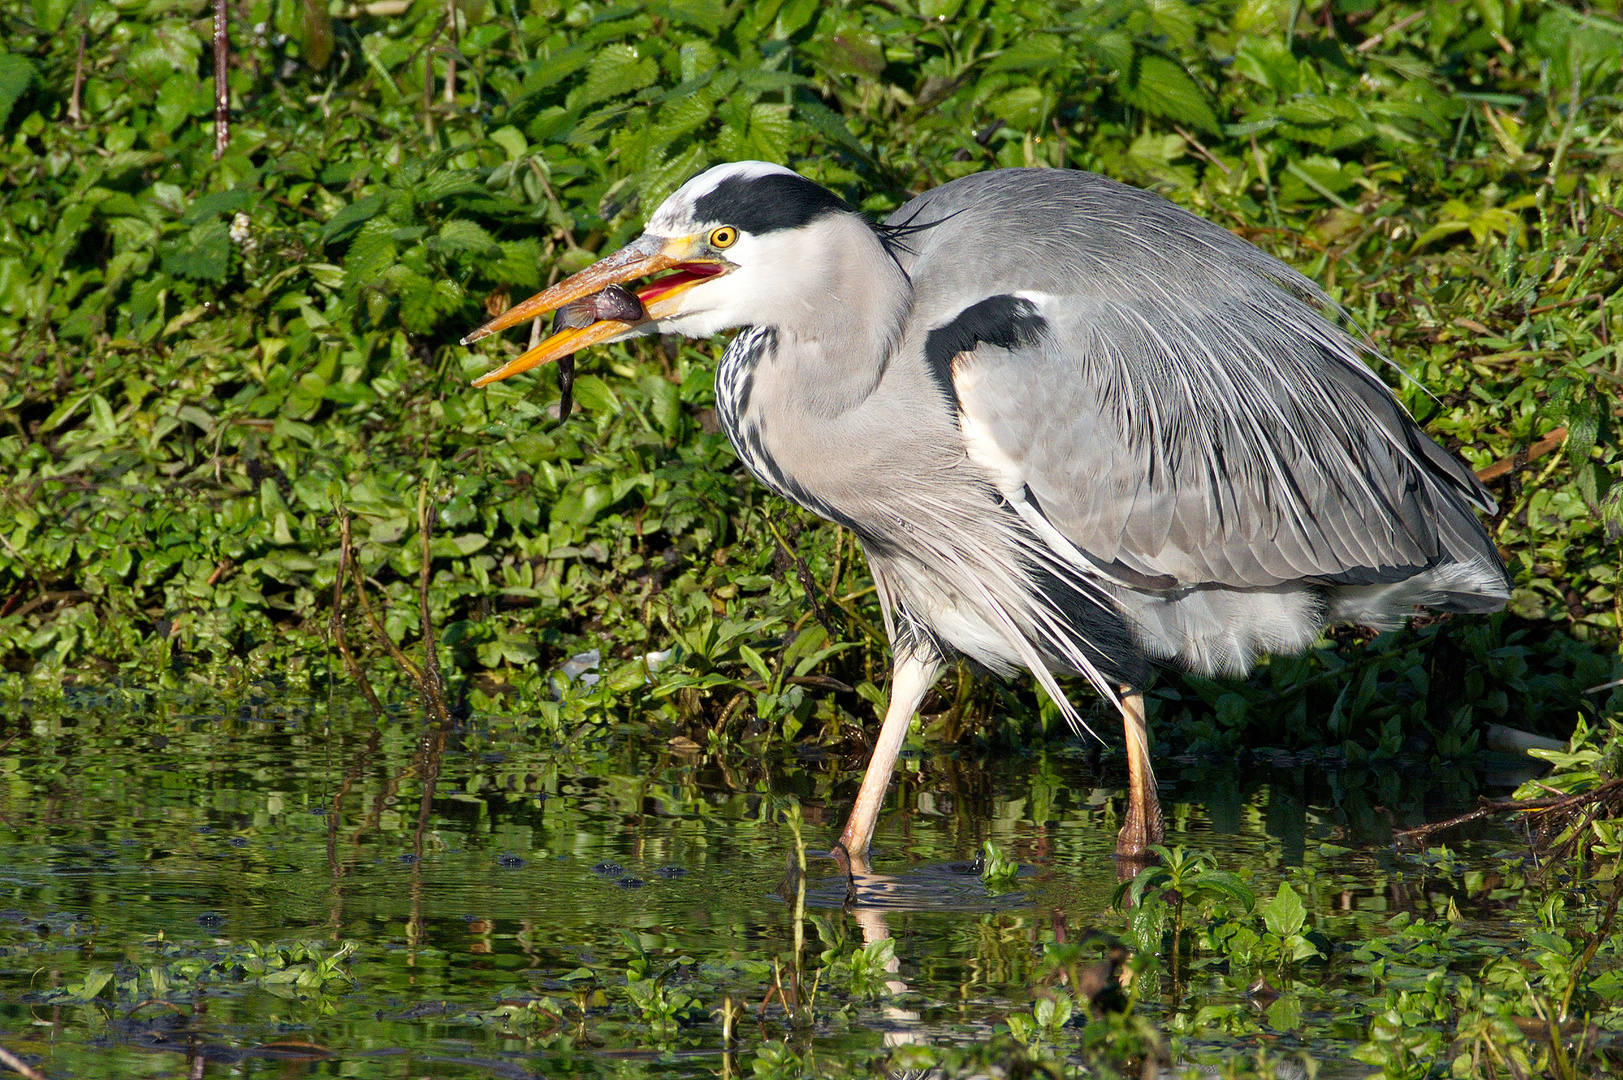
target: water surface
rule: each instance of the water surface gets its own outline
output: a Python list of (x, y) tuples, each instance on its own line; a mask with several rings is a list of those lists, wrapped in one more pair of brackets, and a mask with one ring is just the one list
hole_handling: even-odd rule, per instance
[[(241, 702), (83, 694), (56, 708), (10, 707), (0, 731), (0, 877), (0, 1043), (55, 1077), (279, 1076), (406, 1077), (868, 1075), (903, 1046), (983, 1043), (1014, 1010), (1031, 1009), (1043, 945), (1121, 926), (1113, 846), (1124, 791), (1109, 755), (1099, 772), (1079, 742), (989, 756), (970, 747), (931, 747), (906, 757), (877, 837), (872, 873), (852, 882), (817, 850), (832, 838), (860, 777), (861, 761), (762, 741), (719, 754), (674, 752), (665, 733), (637, 727), (564, 741), (479, 716), (441, 733), (405, 716), (379, 725), (357, 705), (266, 689)], [(1313, 921), (1344, 953), (1401, 909), (1429, 915), (1454, 896), (1451, 883), (1390, 846), (1392, 827), (1446, 812), (1474, 795), (1476, 776), (1415, 761), (1374, 770), (1334, 769), (1313, 754), (1162, 766), (1171, 842), (1209, 850), (1268, 898), (1289, 873), (1305, 891)], [(1347, 1058), (1368, 1027), (1324, 987), (1359, 980), (1356, 963), (1339, 955), (1285, 998), (1306, 1006), (1280, 1010), (1246, 997), (1245, 974), (1207, 966), (1144, 996), (1145, 1015), (1181, 1027), (1204, 1005), (1233, 1006), (1239, 1019), (1179, 1040), (1193, 1059), (1309, 1048), (1333, 1074), (1368, 1071)], [(1024, 868), (1012, 888), (990, 890), (967, 866), (988, 838)], [(891, 937), (896, 960), (875, 979), (851, 974), (849, 957), (860, 945)], [(790, 876), (798, 832), (810, 850), (803, 909)], [(629, 983), (652, 979), (665, 997), (651, 1011)], [(1486, 859), (1503, 834), (1463, 846)]]

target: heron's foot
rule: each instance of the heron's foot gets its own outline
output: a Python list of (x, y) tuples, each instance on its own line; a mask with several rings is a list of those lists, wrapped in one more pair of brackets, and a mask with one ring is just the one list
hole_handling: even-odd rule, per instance
[(1130, 806), (1126, 821), (1118, 834), (1116, 858), (1148, 865), (1158, 861), (1157, 855), (1147, 849), (1164, 841), (1164, 820), (1158, 803), (1151, 803), (1148, 807)]
[(849, 849), (843, 838), (832, 847), (827, 856), (834, 860), (849, 879), (858, 874), (868, 874), (872, 872), (866, 848), (855, 854)]

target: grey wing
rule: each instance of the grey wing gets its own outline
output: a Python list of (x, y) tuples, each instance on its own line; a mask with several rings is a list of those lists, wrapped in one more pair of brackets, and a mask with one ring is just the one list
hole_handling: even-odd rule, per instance
[[(1448, 558), (1466, 559), (1493, 551), (1469, 507), (1493, 505), (1473, 476), (1420, 431), (1361, 359), (1359, 346), (1319, 312), (1326, 299), (1299, 274), (1221, 229), (1157, 198), (1084, 173), (1010, 171), (972, 177), (914, 201), (896, 217), (940, 224), (902, 237), (898, 259), (912, 275), (921, 304), (917, 346), (956, 397), (969, 456), (993, 472), (1003, 493), (1051, 542), (1066, 543), (1125, 584), (1158, 590), (1207, 583), (1246, 588), (1301, 581), (1360, 586), (1405, 580)], [(962, 245), (990, 235), (1008, 241), (982, 259), (965, 259)]]

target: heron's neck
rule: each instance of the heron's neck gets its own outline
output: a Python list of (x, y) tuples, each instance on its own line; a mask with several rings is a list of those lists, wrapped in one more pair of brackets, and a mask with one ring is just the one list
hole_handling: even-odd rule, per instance
[(793, 407), (804, 414), (831, 418), (859, 406), (877, 388), (891, 355), (899, 343), (911, 303), (911, 283), (868, 224), (854, 215), (842, 215), (815, 230), (815, 249), (807, 252), (792, 300), (779, 306), (770, 325), (776, 333), (775, 348), (762, 358), (763, 369), (757, 373), (757, 392), (779, 387), (794, 395)]

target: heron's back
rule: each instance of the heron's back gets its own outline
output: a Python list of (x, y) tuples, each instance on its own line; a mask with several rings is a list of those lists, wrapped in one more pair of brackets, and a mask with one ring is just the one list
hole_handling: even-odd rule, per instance
[[(1038, 533), (1104, 574), (1146, 651), (1205, 670), (1244, 671), (1260, 651), (1296, 649), (1314, 640), (1327, 618), (1389, 626), (1418, 604), (1457, 611), (1497, 609), (1509, 594), (1505, 569), (1472, 508), (1492, 509), (1492, 500), (1470, 472), (1422, 433), (1361, 358), (1371, 351), (1340, 326), (1330, 300), (1304, 276), (1223, 229), (1153, 195), (1088, 173), (1060, 170), (1003, 170), (966, 177), (920, 196), (890, 217), (897, 259), (914, 284), (914, 313), (904, 351), (920, 357), (950, 384), (966, 448)], [(947, 358), (928, 354), (945, 337), (960, 351)], [(991, 326), (996, 311), (1020, 325)]]

